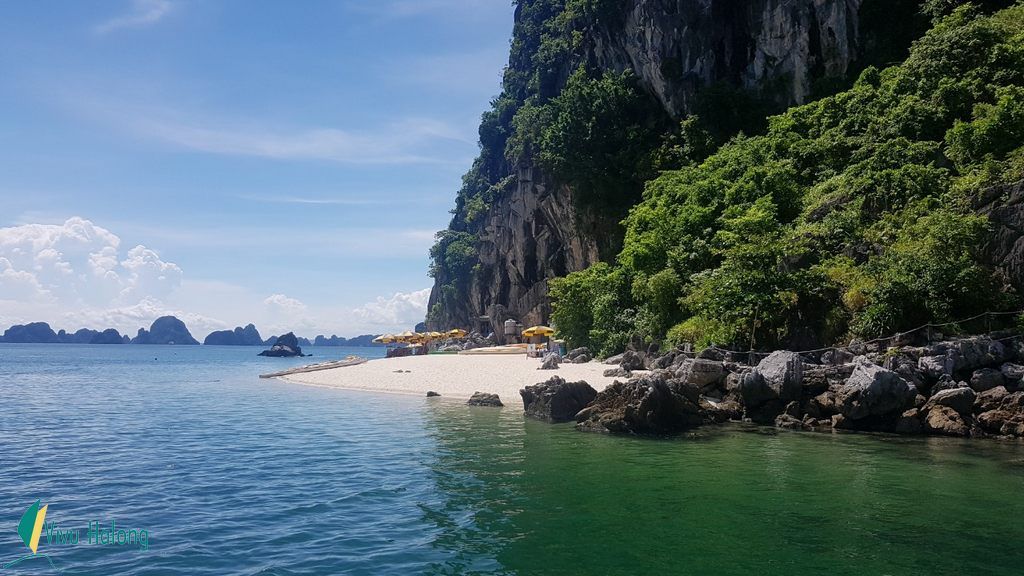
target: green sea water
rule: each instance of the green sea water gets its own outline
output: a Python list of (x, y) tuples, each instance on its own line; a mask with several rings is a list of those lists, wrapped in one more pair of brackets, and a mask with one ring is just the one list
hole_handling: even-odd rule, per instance
[[(0, 558), (0, 575), (51, 573), (49, 561), (65, 574), (310, 575), (506, 574), (525, 575), (1006, 575), (1024, 573), (1024, 443), (1014, 442), (791, 432), (738, 425), (707, 428), (671, 440), (577, 433), (571, 426), (524, 420), (518, 399), (505, 397), (506, 409), (471, 408), (458, 401), (327, 389), (258, 378), (257, 374), (302, 361), (258, 358), (253, 349), (222, 347), (0, 345)], [(16, 528), (26, 509), (38, 500), (48, 507), (46, 521), (84, 530), (94, 522), (147, 530), (148, 548), (65, 544), (41, 538), (37, 557), (3, 569), (29, 553)], [(351, 350), (314, 350), (316, 361), (342, 356)]]
[(452, 526), (444, 543), (453, 550), (491, 550), (497, 565), (517, 574), (682, 574), (709, 575), (762, 574), (903, 575), (1024, 574), (1024, 448), (1021, 444), (936, 438), (910, 439), (881, 436), (787, 432), (739, 425), (704, 430), (684, 437), (662, 440), (582, 434), (565, 425), (555, 426), (523, 420), (510, 409), (502, 412), (466, 411), (445, 407), (436, 409), (429, 423), (442, 449), (434, 468), (440, 486), (457, 496), (448, 504), (472, 518), (473, 532)]

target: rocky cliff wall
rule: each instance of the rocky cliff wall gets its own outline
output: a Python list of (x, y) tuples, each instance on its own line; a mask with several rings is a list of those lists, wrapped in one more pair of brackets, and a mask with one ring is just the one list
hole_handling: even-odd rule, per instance
[[(643, 89), (650, 93), (671, 117), (678, 120), (689, 113), (701, 88), (717, 83), (745, 89), (776, 102), (780, 108), (807, 100), (817, 80), (845, 78), (861, 54), (860, 0), (626, 0), (610, 17), (583, 25), (577, 42), (581, 48), (572, 61), (564, 63), (564, 79), (581, 62), (597, 70), (632, 71)], [(547, 281), (596, 263), (600, 255), (614, 253), (619, 240), (615, 219), (598, 216), (581, 217), (573, 201), (572, 188), (555, 182), (529, 158), (509, 159), (512, 181), (492, 203), (480, 229), (467, 230), (477, 235), (478, 263), (472, 277), (459, 284), (469, 287), (447, 306), (440, 305), (442, 285), (453, 280), (439, 275), (429, 301), (433, 311), (429, 323), (434, 330), (454, 326), (482, 328), (488, 323), (497, 335), (505, 318), (512, 317), (528, 325), (547, 322), (550, 310), (547, 294)], [(533, 2), (522, 0), (516, 11), (517, 21)], [(511, 60), (510, 71), (523, 65), (522, 61)], [(453, 220), (453, 229), (465, 228)]]

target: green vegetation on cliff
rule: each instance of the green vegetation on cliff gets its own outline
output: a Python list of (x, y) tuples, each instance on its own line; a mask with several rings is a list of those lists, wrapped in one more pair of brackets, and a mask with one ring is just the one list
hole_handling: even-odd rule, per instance
[[(608, 352), (619, 349), (632, 334), (656, 340), (762, 346), (831, 342), (851, 335), (870, 337), (907, 329), (928, 321), (945, 321), (1017, 303), (978, 258), (987, 223), (973, 212), (974, 198), (983, 187), (1024, 177), (1024, 4), (989, 15), (947, 0), (927, 2), (935, 27), (916, 43), (905, 63), (882, 70), (867, 68), (851, 89), (772, 117), (763, 136), (738, 136), (704, 160), (664, 173), (647, 183), (642, 200), (628, 213), (624, 246), (614, 265), (600, 264), (552, 283), (554, 322), (573, 345), (586, 345)], [(565, 170), (593, 170), (592, 159), (558, 156), (567, 143), (541, 132), (541, 154), (573, 165)], [(693, 147), (694, 138), (684, 139), (680, 148)], [(571, 119), (565, 126), (587, 120)]]

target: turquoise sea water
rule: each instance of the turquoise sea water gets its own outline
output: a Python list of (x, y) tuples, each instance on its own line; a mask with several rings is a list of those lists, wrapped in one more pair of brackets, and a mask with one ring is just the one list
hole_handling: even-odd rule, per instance
[[(191, 347), (0, 345), (0, 566), (28, 553), (16, 530), (22, 514), (37, 498), (49, 506), (46, 520), (83, 531), (79, 545), (48, 544), (44, 535), (38, 550), (66, 574), (684, 574), (704, 575), (881, 574), (905, 575), (1018, 574), (1024, 571), (1024, 447), (1021, 443), (795, 433), (731, 426), (669, 440), (605, 437), (523, 419), (515, 401), (503, 410), (466, 407), (454, 402), (307, 387), (257, 378), (256, 374), (303, 361), (257, 358), (253, 348)], [(91, 520), (147, 531), (149, 548), (86, 544), (84, 530)], [(54, 573), (44, 558), (35, 558), (1, 570), (0, 574)], [(343, 356), (353, 350), (315, 348), (313, 361)]]

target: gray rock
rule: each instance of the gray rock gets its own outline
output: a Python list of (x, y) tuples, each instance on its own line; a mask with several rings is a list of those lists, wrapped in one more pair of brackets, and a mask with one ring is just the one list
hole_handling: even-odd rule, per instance
[(585, 347), (580, 347), (571, 350), (566, 354), (565, 359), (568, 361), (572, 361), (579, 356), (585, 355), (592, 358), (592, 354), (589, 348)]
[(675, 376), (686, 382), (702, 388), (716, 387), (723, 383), (726, 373), (724, 366), (720, 361), (716, 361), (704, 359), (694, 359), (681, 364), (675, 372)]
[(620, 362), (620, 366), (624, 369), (630, 371), (645, 370), (644, 358), (642, 354), (629, 350), (624, 353)]
[(836, 366), (837, 365), (848, 364), (852, 362), (855, 356), (849, 351), (842, 349), (831, 349), (822, 353), (821, 358), (821, 363), (823, 364)]
[(582, 364), (590, 362), (592, 358), (589, 354), (580, 354), (572, 358), (570, 362), (574, 364)]
[(699, 405), (700, 397), (696, 387), (676, 381), (669, 382), (662, 373), (645, 375), (628, 382), (617, 382), (600, 392), (592, 403), (576, 415), (577, 428), (584, 431), (605, 432), (620, 434), (668, 434), (682, 431), (700, 425), (703, 421)]
[(923, 374), (932, 379), (937, 379), (945, 375), (952, 375), (955, 364), (955, 359), (951, 356), (945, 355), (925, 356), (921, 357), (918, 362), (918, 368)]
[(906, 354), (897, 354), (892, 356), (888, 356), (883, 364), (884, 367), (897, 373), (905, 380), (916, 387), (919, 391), (923, 391), (927, 389), (925, 385), (923, 376), (918, 367), (918, 362)]
[(574, 420), (577, 413), (593, 401), (597, 395), (597, 391), (585, 381), (573, 382), (568, 382), (557, 376), (553, 376), (548, 381), (523, 388), (520, 392), (524, 405), (524, 412), (526, 416), (550, 422), (566, 422)]
[(542, 364), (537, 370), (558, 370), (560, 361), (560, 356), (556, 353), (550, 353), (544, 357)]
[(735, 387), (733, 390), (738, 393), (745, 407), (752, 408), (760, 406), (772, 400), (778, 400), (777, 394), (769, 387), (760, 372), (755, 369), (739, 374), (735, 382)]
[(619, 354), (611, 356), (605, 359), (603, 363), (607, 365), (619, 365), (624, 357), (624, 352), (623, 354)]
[(855, 361), (854, 371), (844, 384), (836, 389), (836, 405), (845, 419), (854, 421), (873, 416), (882, 416), (902, 413), (912, 405), (917, 393), (916, 388), (904, 380), (896, 373), (869, 362), (864, 357), (858, 357)]
[(625, 370), (621, 367), (616, 367), (607, 369), (603, 372), (603, 376), (607, 377), (622, 378), (628, 378), (632, 377), (632, 372)]
[(931, 389), (931, 393), (934, 394), (940, 391), (961, 388), (969, 387), (967, 383), (955, 381), (950, 375), (943, 375), (935, 385)]
[(439, 397), (442, 396), (438, 393), (434, 391), (428, 391), (426, 394), (427, 397)]
[(1024, 366), (1012, 363), (1005, 363), (1000, 366), (1000, 371), (1005, 380), (1016, 383), (1024, 379)]
[(759, 363), (756, 370), (762, 377), (766, 386), (774, 393), (775, 397), (782, 401), (787, 402), (798, 399), (800, 395), (803, 376), (802, 360), (797, 353), (786, 351), (775, 351)]
[(480, 392), (475, 392), (467, 402), (467, 405), (474, 406), (500, 407), (504, 406), (497, 394), (484, 393)]
[(971, 415), (976, 396), (975, 392), (969, 387), (943, 390), (936, 393), (928, 400), (923, 409), (925, 411), (929, 411), (936, 406), (946, 406), (953, 409), (962, 416), (967, 417)]
[(971, 377), (970, 386), (975, 392), (982, 392), (1004, 385), (1004, 376), (1000, 370), (988, 368), (983, 368), (974, 371)]

